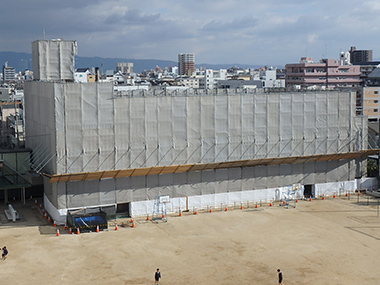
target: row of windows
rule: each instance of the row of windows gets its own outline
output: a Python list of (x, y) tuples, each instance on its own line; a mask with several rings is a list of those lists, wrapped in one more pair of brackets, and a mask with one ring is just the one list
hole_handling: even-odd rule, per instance
[(325, 73), (326, 71), (325, 69), (317, 68), (316, 69), (312, 68), (305, 68), (307, 69), (301, 68), (293, 68), (292, 71), (292, 73), (304, 73), (302, 72), (306, 71), (306, 73)]
[[(344, 80), (348, 79), (344, 76), (345, 77), (329, 77), (329, 80)], [(288, 79), (295, 80), (304, 80), (304, 77), (298, 77), (294, 76)], [(322, 76), (317, 79), (319, 80), (326, 80), (326, 77)], [(308, 79), (312, 79), (312, 77), (305, 77)], [(377, 94), (376, 92), (375, 94)]]
[[(305, 68), (307, 69), (301, 68), (292, 68), (292, 73), (303, 73), (305, 70), (307, 74), (308, 73), (326, 73), (326, 69), (322, 68)], [(330, 73), (348, 73), (349, 71), (349, 69), (330, 69)]]

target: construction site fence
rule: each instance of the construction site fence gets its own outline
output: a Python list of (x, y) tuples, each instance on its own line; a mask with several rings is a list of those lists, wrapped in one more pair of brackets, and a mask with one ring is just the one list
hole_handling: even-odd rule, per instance
[[(302, 199), (305, 197), (304, 192), (304, 184), (301, 189), (293, 190), (292, 186), (288, 186), (268, 189), (233, 192), (183, 197), (170, 198), (170, 202), (165, 204), (166, 213), (173, 213), (186, 210), (192, 211), (194, 209), (201, 211), (206, 210), (210, 208), (215, 209), (223, 209), (223, 207), (238, 208), (243, 204), (243, 207), (253, 207), (256, 205), (273, 203), (279, 201), (297, 199)], [(315, 198), (325, 197), (342, 196), (348, 193), (353, 193), (359, 190), (371, 190), (377, 187), (377, 180), (373, 178), (363, 178), (350, 181), (327, 183), (313, 185), (313, 190), (312, 197)], [(154, 200), (140, 201), (131, 203), (131, 214), (135, 217), (148, 215), (152, 213), (154, 208)]]

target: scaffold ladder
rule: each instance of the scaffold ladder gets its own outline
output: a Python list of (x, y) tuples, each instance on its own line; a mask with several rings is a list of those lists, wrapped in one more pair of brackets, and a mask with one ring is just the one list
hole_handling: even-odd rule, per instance
[(157, 196), (154, 203), (153, 215), (152, 219), (157, 223), (161, 220), (162, 221), (167, 222), (167, 215), (166, 202), (167, 204), (170, 200), (169, 196)]

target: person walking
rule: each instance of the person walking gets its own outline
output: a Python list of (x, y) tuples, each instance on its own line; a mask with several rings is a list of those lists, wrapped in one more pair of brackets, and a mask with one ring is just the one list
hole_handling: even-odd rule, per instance
[(280, 269), (277, 269), (278, 275), (278, 284), (283, 285), (282, 280), (283, 282), (283, 275)]
[(3, 251), (2, 255), (2, 259), (5, 260), (6, 259), (8, 254), (8, 251), (5, 245), (2, 249)]
[(160, 277), (161, 279), (161, 274), (159, 270), (159, 268), (157, 268), (157, 271), (155, 273), (155, 278), (154, 276), (155, 280), (155, 285), (158, 285), (159, 283)]

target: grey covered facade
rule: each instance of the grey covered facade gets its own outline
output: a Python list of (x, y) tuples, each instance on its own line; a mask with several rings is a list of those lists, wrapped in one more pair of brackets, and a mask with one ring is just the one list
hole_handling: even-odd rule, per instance
[[(60, 215), (68, 209), (93, 206), (114, 205), (154, 199), (158, 195), (169, 195), (171, 198), (273, 188), (296, 183), (309, 184), (348, 181), (365, 175), (365, 154), (346, 159), (336, 156), (331, 156), (318, 160), (307, 159), (308, 156), (322, 156), (367, 151), (367, 118), (355, 116), (355, 94), (348, 92), (272, 93), (220, 90), (215, 92), (179, 91), (170, 93), (147, 91), (132, 92), (124, 94), (114, 93), (112, 83), (25, 82), (25, 93), (27, 146), (34, 150), (34, 164), (45, 176), (45, 196)], [(281, 163), (277, 159), (294, 157), (294, 161)], [(237, 162), (255, 160), (255, 166)], [(277, 160), (274, 166), (267, 160), (272, 158)], [(188, 165), (193, 165), (185, 171), (179, 171)]]

